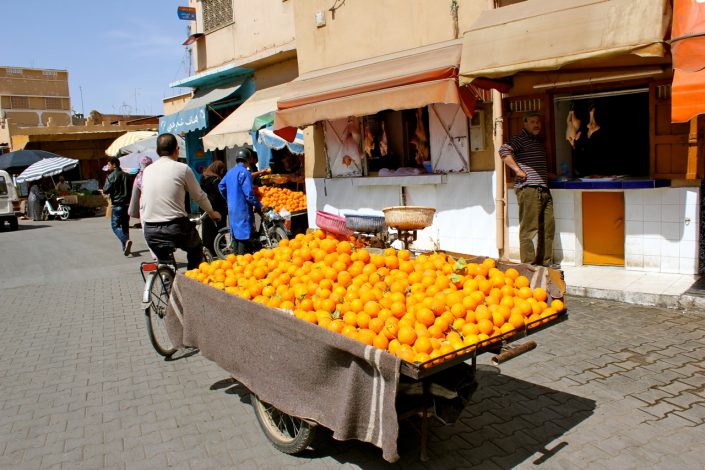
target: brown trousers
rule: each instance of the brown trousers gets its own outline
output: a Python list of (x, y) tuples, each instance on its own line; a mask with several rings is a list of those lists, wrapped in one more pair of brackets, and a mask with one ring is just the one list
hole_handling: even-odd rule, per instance
[(553, 245), (555, 226), (552, 197), (548, 188), (542, 187), (523, 187), (515, 190), (519, 208), (519, 220), (520, 228), (519, 233), (521, 262), (536, 265), (550, 266), (553, 262)]

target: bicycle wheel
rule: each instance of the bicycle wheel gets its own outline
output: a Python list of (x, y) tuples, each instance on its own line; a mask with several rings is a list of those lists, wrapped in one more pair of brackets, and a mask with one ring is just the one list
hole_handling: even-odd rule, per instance
[(230, 230), (227, 228), (220, 230), (214, 239), (214, 244), (213, 242), (216, 257), (221, 259), (225, 259), (228, 255), (234, 252), (232, 244), (232, 239)]
[(59, 211), (60, 209), (60, 213), (59, 216), (61, 220), (68, 220), (70, 214), (69, 209), (67, 206), (60, 206)]
[(169, 267), (163, 266), (159, 266), (156, 271), (152, 272), (146, 280), (145, 289), (148, 293), (148, 304), (145, 309), (146, 321), (149, 338), (152, 345), (157, 353), (165, 357), (171, 356), (177, 350), (173, 346), (166, 330), (165, 319), (169, 296), (174, 277), (174, 273)]
[(314, 438), (316, 429), (316, 425), (282, 412), (270, 404), (263, 402), (253, 393), (250, 396), (254, 411), (261, 428), (266, 437), (270, 440), (274, 447), (280, 451), (287, 454), (295, 454), (300, 452), (307, 448)]
[(286, 230), (279, 226), (275, 226), (270, 228), (268, 232), (270, 249), (276, 248), (281, 240), (289, 239)]

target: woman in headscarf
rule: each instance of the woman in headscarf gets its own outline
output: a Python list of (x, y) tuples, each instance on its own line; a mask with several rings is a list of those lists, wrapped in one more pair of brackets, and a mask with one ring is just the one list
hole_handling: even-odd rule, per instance
[[(218, 186), (226, 172), (226, 167), (223, 161), (216, 160), (207, 167), (203, 172), (200, 186), (207, 195), (210, 202), (214, 210), (222, 214), (228, 214), (227, 203), (219, 191)], [(202, 243), (206, 246), (215, 257), (214, 243), (215, 237), (220, 229), (226, 227), (226, 217), (222, 217), (217, 223), (208, 217), (202, 223)]]
[(132, 193), (128, 210), (129, 216), (136, 219), (140, 219), (139, 209), (142, 185), (142, 177), (145, 168), (150, 165), (154, 161), (149, 157), (146, 156), (141, 159), (139, 166), (139, 171), (135, 178), (132, 190)]

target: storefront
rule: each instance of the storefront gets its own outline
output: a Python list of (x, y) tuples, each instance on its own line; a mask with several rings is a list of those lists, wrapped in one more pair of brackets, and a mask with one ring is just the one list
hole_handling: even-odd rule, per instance
[[(689, 146), (697, 146), (695, 139), (689, 139), (689, 125), (671, 123), (671, 61), (664, 48), (671, 16), (670, 3), (664, 0), (601, 2), (571, 0), (559, 3), (529, 0), (520, 4), (484, 12), (464, 38), (461, 82), (472, 83), (476, 78), (493, 79), (512, 78), (513, 85), (503, 104), (506, 137), (520, 132), (524, 111), (541, 112), (550, 171), (558, 176), (551, 183), (556, 223), (554, 258), (563, 264), (622, 266), (627, 269), (692, 274), (698, 269), (698, 218), (700, 195), (699, 184), (703, 174), (701, 151), (689, 152)], [(509, 174), (507, 195), (508, 257), (519, 259), (518, 208), (511, 186), (514, 177)], [(525, 47), (522, 31), (532, 31), (533, 48)], [(526, 9), (532, 7), (532, 16), (526, 16)], [(620, 18), (619, 24), (604, 20)]]
[(457, 78), (462, 41), (454, 40), (307, 73), (293, 81), (279, 101), (274, 126), (275, 133), (291, 139), (291, 129), (305, 126), (307, 157), (306, 186), (310, 225), (315, 224), (315, 209), (337, 214), (363, 212), (381, 215), (384, 207), (404, 205), (432, 206), (437, 209), (433, 225), (419, 232), (415, 247), (421, 249), (441, 249), (496, 257), (493, 190), (493, 172), (473, 169), (473, 162), (492, 155), (488, 121), (484, 119), (487, 109), (478, 103), (484, 92), (474, 87), (459, 87)]

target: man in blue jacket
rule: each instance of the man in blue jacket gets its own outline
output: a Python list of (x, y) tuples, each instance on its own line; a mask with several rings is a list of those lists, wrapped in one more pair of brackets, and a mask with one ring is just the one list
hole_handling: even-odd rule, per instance
[(236, 151), (236, 166), (230, 169), (218, 185), (220, 192), (227, 201), (229, 219), (235, 254), (245, 254), (249, 248), (249, 241), (251, 237), (254, 217), (252, 207), (259, 212), (263, 207), (254, 194), (251, 175), (247, 168), (251, 152), (244, 147)]

